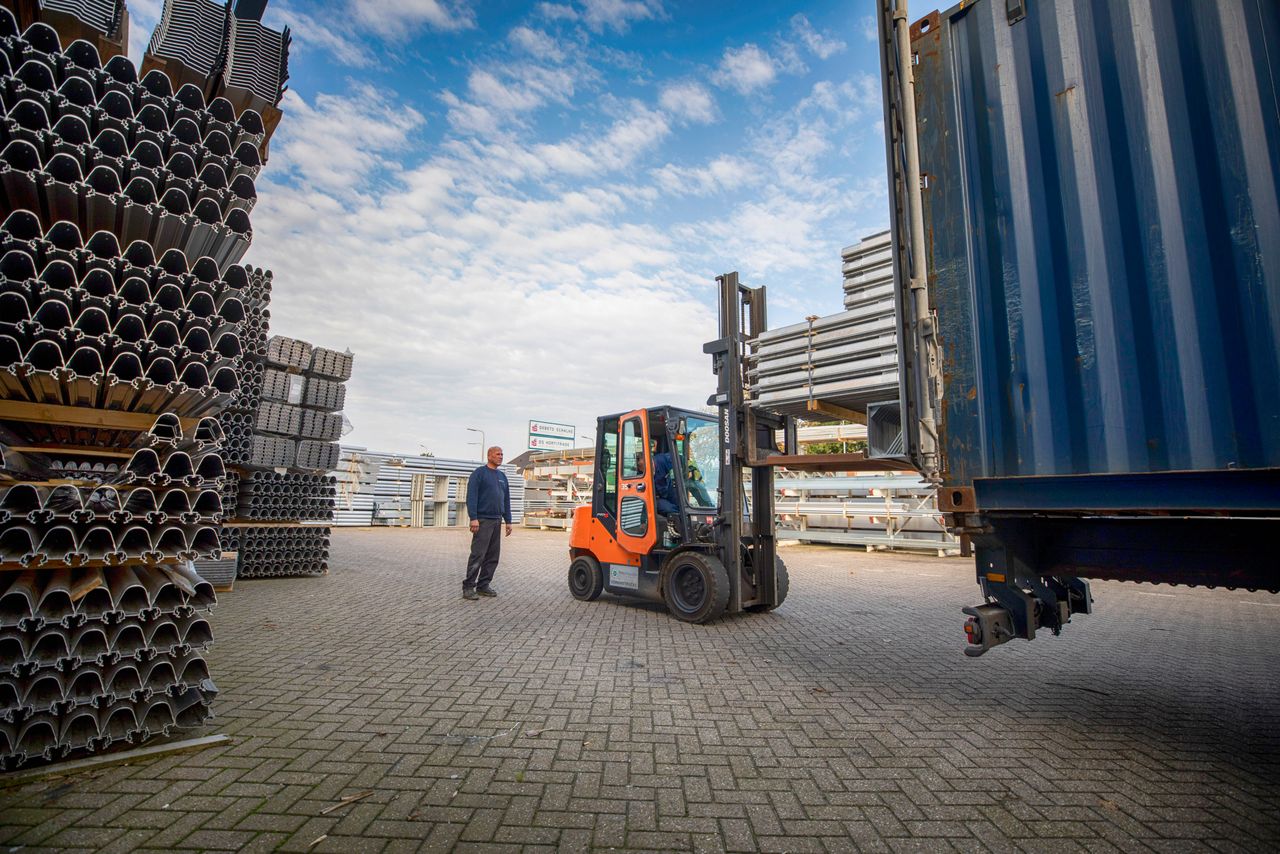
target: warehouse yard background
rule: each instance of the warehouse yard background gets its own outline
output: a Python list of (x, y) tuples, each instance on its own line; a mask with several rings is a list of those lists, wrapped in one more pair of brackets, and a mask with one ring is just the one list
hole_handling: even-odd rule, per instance
[(972, 661), (962, 656), (957, 605), (972, 596), (970, 562), (797, 545), (785, 550), (794, 583), (786, 605), (773, 614), (695, 626), (673, 620), (656, 607), (610, 599), (578, 603), (565, 590), (566, 535), (518, 529), (505, 545), (498, 600), (466, 603), (456, 595), (469, 537), (459, 530), (343, 529), (334, 532), (333, 567), (326, 578), (249, 581), (220, 599), (209, 663), (221, 690), (210, 731), (231, 735), (229, 745), (7, 787), (0, 794), (0, 843), (11, 847), (113, 850), (177, 848), (316, 851), (582, 849), (816, 850), (1267, 850), (1280, 841), (1280, 677), (1271, 654), (1280, 640), (1273, 595), (1099, 582), (1096, 611), (1075, 631)]

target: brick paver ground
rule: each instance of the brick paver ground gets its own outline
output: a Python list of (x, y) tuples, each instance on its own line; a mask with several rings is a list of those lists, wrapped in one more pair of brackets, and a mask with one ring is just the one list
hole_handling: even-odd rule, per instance
[[(1097, 582), (1095, 615), (1078, 618), (1061, 637), (1006, 644), (978, 660), (963, 657), (960, 607), (977, 601), (971, 562), (809, 547), (784, 550), (792, 575), (791, 597), (780, 611), (696, 626), (679, 623), (657, 608), (609, 598), (578, 604), (566, 592), (566, 537), (559, 533), (520, 531), (506, 542), (497, 599), (468, 602), (458, 596), (468, 535), (454, 531), (338, 530), (328, 578), (246, 581), (220, 599), (209, 666), (221, 690), (211, 728), (234, 738), (228, 746), (0, 789), (0, 848), (69, 850), (202, 849), (349, 851), (450, 850), (963, 851), (1261, 851), (1280, 847), (1280, 596)], [(343, 797), (367, 791), (373, 794), (323, 814)]]

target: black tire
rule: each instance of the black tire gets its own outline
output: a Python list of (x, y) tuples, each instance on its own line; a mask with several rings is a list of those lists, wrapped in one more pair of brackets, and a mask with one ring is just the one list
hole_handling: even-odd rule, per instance
[(778, 601), (772, 605), (757, 605), (749, 606), (746, 610), (753, 612), (765, 612), (773, 610), (782, 605), (785, 601), (789, 591), (789, 574), (786, 566), (782, 559), (775, 556), (775, 575), (777, 582)]
[(572, 561), (568, 571), (568, 583), (570, 591), (574, 598), (581, 601), (594, 601), (600, 596), (603, 590), (604, 582), (602, 570), (598, 561), (590, 555), (582, 555)]
[(681, 621), (693, 623), (704, 623), (722, 615), (728, 603), (730, 592), (728, 574), (723, 564), (718, 558), (699, 552), (685, 552), (675, 555), (664, 569), (662, 589), (665, 602), (671, 614)]

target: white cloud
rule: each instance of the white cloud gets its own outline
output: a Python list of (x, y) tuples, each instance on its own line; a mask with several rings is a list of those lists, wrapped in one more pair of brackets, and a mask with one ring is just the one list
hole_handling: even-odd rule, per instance
[(293, 40), (291, 55), (301, 50), (314, 50), (327, 53), (340, 63), (348, 67), (367, 68), (376, 66), (380, 60), (370, 44), (351, 31), (348, 10), (340, 7), (325, 7), (316, 10), (315, 14), (305, 12), (288, 3), (270, 4), (264, 17), (264, 23), (277, 29), (289, 26)]
[(706, 88), (697, 82), (685, 81), (670, 84), (664, 87), (659, 98), (661, 107), (676, 116), (697, 123), (710, 123), (716, 120), (717, 114), (714, 98)]
[(571, 5), (566, 3), (562, 4), (546, 2), (541, 2), (537, 8), (537, 12), (549, 20), (577, 20), (578, 16), (577, 10)]
[(746, 95), (773, 82), (776, 76), (776, 68), (773, 59), (764, 51), (754, 44), (748, 43), (737, 49), (729, 48), (725, 50), (719, 66), (712, 76), (712, 80), (721, 86), (733, 89), (740, 94)]
[(797, 14), (791, 20), (791, 28), (793, 32), (810, 51), (821, 59), (825, 60), (845, 50), (847, 46), (845, 42), (828, 34), (823, 34), (816, 31), (805, 15)]
[(475, 24), (474, 15), (467, 6), (434, 0), (349, 0), (350, 14), (361, 28), (385, 38), (402, 41), (424, 26), (447, 31), (472, 28)]
[(583, 8), (582, 18), (589, 27), (597, 31), (612, 29), (622, 32), (627, 30), (631, 22), (655, 18), (662, 14), (661, 0), (581, 0)]
[(668, 164), (654, 171), (655, 181), (664, 192), (673, 195), (691, 195), (700, 196), (738, 189), (756, 181), (760, 171), (749, 161), (740, 157), (723, 155), (714, 159), (704, 167), (690, 168)]
[(865, 16), (859, 20), (859, 29), (863, 37), (868, 41), (873, 42), (877, 42), (879, 38), (878, 27), (875, 16)]
[(555, 38), (542, 31), (525, 26), (520, 26), (513, 29), (508, 36), (510, 41), (538, 59), (559, 62), (563, 60), (566, 52)]
[(409, 107), (389, 102), (379, 91), (370, 86), (357, 87), (350, 96), (319, 95), (310, 104), (291, 90), (287, 92), (282, 107), (288, 117), (273, 140), (270, 170), (272, 177), (292, 176), (304, 186), (328, 192), (354, 191), (361, 187), (375, 170), (386, 164), (383, 154), (401, 149), (407, 144), (410, 133), (424, 123), (421, 114)]
[(147, 46), (162, 14), (162, 0), (131, 0), (128, 6), (130, 31), (129, 35), (128, 54), (130, 59), (140, 66)]

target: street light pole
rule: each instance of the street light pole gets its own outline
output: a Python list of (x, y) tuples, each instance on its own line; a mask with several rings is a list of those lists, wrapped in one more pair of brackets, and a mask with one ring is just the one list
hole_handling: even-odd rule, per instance
[(480, 458), (482, 462), (487, 461), (487, 447), (485, 443), (485, 436), (484, 431), (473, 427), (466, 427), (465, 429), (472, 432), (476, 432), (480, 434)]

